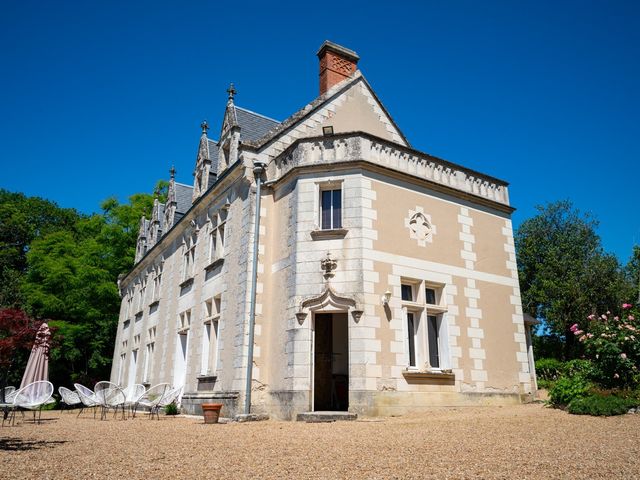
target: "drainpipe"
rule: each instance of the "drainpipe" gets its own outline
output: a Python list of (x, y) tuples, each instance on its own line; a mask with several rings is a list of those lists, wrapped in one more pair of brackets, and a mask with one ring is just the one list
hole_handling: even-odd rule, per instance
[(256, 200), (254, 226), (253, 253), (252, 266), (253, 271), (251, 287), (249, 322), (249, 339), (247, 365), (244, 414), (250, 415), (252, 379), (254, 340), (256, 295), (258, 268), (259, 231), (260, 223), (261, 195), (261, 190), (262, 176), (265, 170), (266, 163), (255, 161), (253, 171), (256, 181)]

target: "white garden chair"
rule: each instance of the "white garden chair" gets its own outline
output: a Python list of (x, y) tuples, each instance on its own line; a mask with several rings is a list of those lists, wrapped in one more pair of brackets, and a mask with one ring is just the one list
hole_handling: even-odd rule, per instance
[(123, 389), (125, 396), (125, 407), (128, 407), (132, 413), (135, 406), (145, 393), (146, 389), (144, 385), (140, 384), (133, 384)]
[(34, 415), (34, 422), (40, 423), (41, 417), (41, 409), (52, 397), (54, 390), (53, 384), (47, 381), (38, 381), (29, 384), (22, 388), (16, 391), (13, 399), (12, 416), (12, 425), (15, 421), (15, 412), (19, 409), (33, 410)]
[(81, 402), (81, 408), (78, 417), (79, 417), (85, 407), (94, 409), (94, 419), (96, 412), (95, 410), (98, 405), (95, 394), (92, 390), (85, 386), (75, 382), (74, 386)]
[(125, 418), (125, 413), (124, 409), (125, 405), (126, 397), (122, 389), (116, 384), (106, 381), (100, 381), (95, 386), (95, 394), (97, 403), (101, 406), (101, 420), (105, 420), (108, 410), (113, 407), (116, 415), (118, 410), (121, 406), (123, 419)]
[(62, 386), (57, 389), (61, 397), (62, 401), (63, 408), (67, 407), (71, 407), (82, 404), (78, 393), (67, 388)]
[(178, 403), (179, 398), (182, 391), (183, 387), (179, 387), (177, 388), (171, 389), (165, 392), (165, 394), (162, 398), (158, 404), (156, 408), (156, 416), (160, 419), (158, 414), (160, 409), (166, 407), (172, 403)]
[(158, 405), (162, 400), (164, 396), (171, 388), (168, 383), (163, 383), (150, 387), (140, 398), (134, 407), (134, 417), (139, 406), (147, 409), (150, 411), (150, 418), (152, 418), (155, 412), (157, 414)]

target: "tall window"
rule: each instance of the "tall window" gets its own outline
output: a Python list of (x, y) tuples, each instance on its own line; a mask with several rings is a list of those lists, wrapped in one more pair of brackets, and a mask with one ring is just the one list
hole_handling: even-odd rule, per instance
[(331, 190), (320, 190), (320, 217), (321, 229), (325, 230), (332, 229), (338, 229), (342, 228), (342, 193), (341, 189), (335, 189)]
[(217, 366), (217, 352), (218, 330), (220, 314), (221, 298), (218, 296), (206, 301), (204, 306), (203, 337), (201, 367), (201, 374), (205, 375), (215, 373)]
[(224, 253), (225, 239), (225, 231), (227, 215), (226, 210), (222, 209), (212, 218), (209, 237), (209, 263), (213, 262), (223, 257)]
[(155, 345), (156, 328), (155, 326), (148, 329), (147, 338), (143, 376), (143, 383), (149, 383), (153, 362), (153, 356)]
[(407, 344), (407, 359), (409, 368), (427, 368), (438, 369), (443, 368), (443, 352), (446, 348), (446, 335), (443, 328), (443, 317), (447, 310), (446, 306), (442, 304), (442, 294), (443, 286), (406, 278), (401, 285), (401, 296), (404, 315), (406, 320)]
[(160, 291), (162, 276), (162, 271), (158, 270), (155, 275), (153, 280), (153, 284), (152, 301), (156, 301), (159, 300), (160, 296)]
[(195, 261), (195, 255), (197, 240), (197, 235), (193, 235), (185, 241), (184, 249), (183, 272), (183, 280), (190, 279), (193, 275), (193, 268)]

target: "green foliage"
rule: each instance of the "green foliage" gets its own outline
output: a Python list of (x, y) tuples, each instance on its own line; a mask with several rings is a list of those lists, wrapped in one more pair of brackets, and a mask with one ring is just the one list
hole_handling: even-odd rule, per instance
[(0, 189), (0, 307), (21, 307), (22, 301), (19, 287), (21, 279), (27, 267), (26, 253), (28, 252), (30, 243), (36, 238), (54, 231), (70, 229), (81, 216), (74, 209), (62, 209), (52, 202), (36, 197), (28, 197), (23, 194), (11, 192)]
[(175, 402), (171, 402), (173, 403), (168, 404), (164, 409), (166, 415), (170, 415), (170, 416), (174, 415), (178, 415), (179, 411), (178, 407)]
[(633, 249), (632, 254), (625, 268), (625, 273), (632, 289), (632, 294), (627, 298), (634, 300), (640, 305), (640, 246), (636, 245)]
[(137, 194), (130, 197), (129, 203), (123, 204), (112, 198), (102, 203), (103, 213), (80, 217), (68, 228), (50, 231), (39, 235), (32, 239), (26, 253), (27, 269), (22, 279), (20, 291), (26, 308), (37, 317), (54, 319), (49, 323), (58, 329), (60, 344), (51, 351), (50, 376), (54, 383), (64, 384), (77, 381), (90, 384), (109, 377), (120, 304), (120, 298), (117, 286), (117, 276), (132, 268), (140, 216), (150, 214), (153, 203), (152, 195)]
[(536, 374), (539, 380), (541, 379), (546, 380), (556, 380), (561, 374), (564, 364), (560, 361), (554, 358), (539, 358), (535, 363)]
[(615, 315), (610, 312), (599, 315), (591, 314), (584, 320), (571, 326), (570, 330), (572, 334), (584, 347), (586, 356), (591, 360), (593, 367), (590, 373), (591, 378), (599, 385), (606, 388), (636, 388), (640, 383), (640, 308), (633, 309), (631, 304), (624, 304), (621, 314)]
[(569, 201), (561, 201), (537, 207), (539, 214), (523, 222), (515, 235), (518, 267), (524, 310), (535, 317), (544, 319), (550, 332), (565, 339), (563, 358), (576, 358), (581, 352), (580, 346), (569, 332), (569, 326), (583, 317), (583, 312), (604, 311), (620, 304), (629, 293), (630, 286), (615, 256), (605, 253), (602, 248), (600, 239), (596, 232), (598, 222), (587, 214), (581, 214)]
[(587, 395), (592, 385), (586, 378), (580, 375), (569, 376), (563, 376), (557, 379), (549, 391), (549, 400), (552, 405), (557, 406), (566, 406), (574, 399), (583, 397)]
[(604, 395), (594, 394), (583, 397), (576, 398), (568, 404), (567, 409), (570, 413), (580, 415), (605, 416), (619, 415), (627, 413), (630, 408), (635, 408), (638, 404), (638, 400), (623, 398), (612, 395)]
[(563, 360), (564, 340), (562, 336), (551, 334), (534, 334), (532, 337), (532, 345), (536, 356), (542, 358), (554, 358), (559, 360)]

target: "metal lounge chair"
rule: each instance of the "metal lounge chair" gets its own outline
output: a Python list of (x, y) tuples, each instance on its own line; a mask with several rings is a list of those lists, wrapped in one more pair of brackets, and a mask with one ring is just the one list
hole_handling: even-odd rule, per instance
[(53, 384), (47, 381), (35, 381), (16, 391), (13, 401), (12, 416), (12, 423), (15, 423), (15, 412), (20, 409), (32, 410), (34, 414), (34, 422), (40, 423), (41, 417), (41, 409), (52, 397), (54, 390)]
[(133, 384), (123, 389), (125, 396), (125, 407), (128, 407), (131, 411), (133, 413), (134, 408), (140, 399), (145, 394), (146, 390), (145, 386), (141, 384)]
[(62, 386), (57, 388), (62, 400), (62, 408), (71, 407), (78, 405), (82, 403), (77, 392)]
[(94, 389), (97, 403), (101, 406), (101, 420), (104, 420), (110, 408), (114, 408), (116, 416), (119, 407), (122, 409), (122, 417), (125, 418), (125, 404), (126, 398), (122, 389), (116, 384), (106, 381), (101, 381), (96, 384)]
[(96, 399), (95, 394), (92, 390), (85, 386), (75, 382), (74, 386), (81, 402), (81, 407), (78, 418), (86, 406), (86, 408), (94, 408), (94, 419), (96, 414), (95, 409), (98, 405)]
[(147, 408), (150, 412), (150, 418), (152, 418), (153, 414), (157, 412), (158, 405), (162, 400), (165, 395), (171, 388), (168, 383), (162, 383), (151, 387), (142, 397), (140, 397), (134, 408), (134, 418), (136, 412), (139, 407)]
[(159, 421), (159, 410), (166, 407), (174, 402), (178, 403), (183, 387), (179, 387), (177, 388), (168, 390), (159, 402), (155, 410), (156, 416)]

